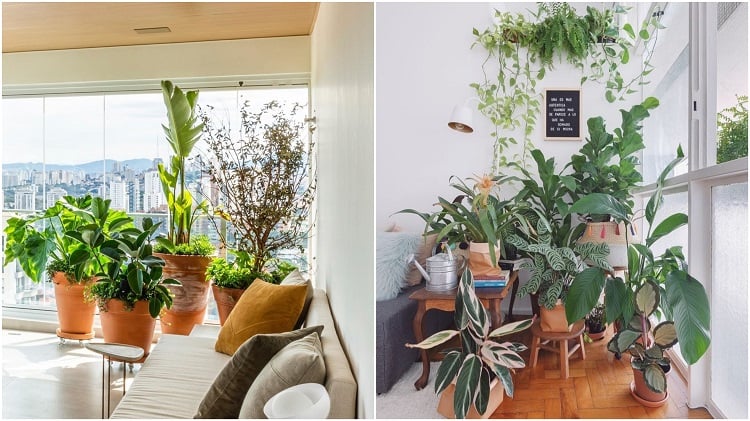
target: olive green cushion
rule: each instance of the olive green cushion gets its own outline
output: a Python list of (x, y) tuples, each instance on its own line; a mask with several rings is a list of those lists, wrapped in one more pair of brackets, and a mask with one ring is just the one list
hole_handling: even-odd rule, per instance
[(324, 383), (326, 376), (326, 369), (322, 353), (322, 348), (318, 332), (311, 334), (287, 345), (272, 358), (259, 374), (249, 389), (239, 412), (239, 417), (255, 419), (266, 418), (262, 408), (270, 398), (282, 391), (297, 384), (310, 383)]
[(324, 326), (315, 326), (289, 332), (276, 334), (257, 334), (249, 339), (237, 349), (231, 360), (224, 367), (215, 379), (213, 383), (201, 402), (194, 418), (237, 418), (244, 398), (252, 384), (268, 363), (276, 354), (290, 343), (313, 334), (318, 335), (322, 332)]

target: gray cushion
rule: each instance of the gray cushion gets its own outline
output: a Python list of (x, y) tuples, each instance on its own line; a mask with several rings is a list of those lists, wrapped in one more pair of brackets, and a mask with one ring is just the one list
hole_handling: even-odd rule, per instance
[(279, 392), (296, 385), (306, 383), (317, 383), (322, 384), (325, 380), (326, 372), (319, 335), (316, 332), (289, 344), (277, 353), (268, 363), (259, 374), (248, 390), (238, 417), (257, 419), (266, 417), (263, 411), (263, 407), (268, 400)]
[(244, 398), (248, 390), (270, 360), (281, 350), (290, 343), (314, 333), (316, 336), (322, 332), (324, 326), (315, 326), (294, 331), (277, 334), (256, 334), (239, 347), (231, 359), (220, 372), (201, 402), (194, 418), (237, 418)]
[(299, 329), (304, 324), (313, 296), (314, 289), (310, 280), (305, 279), (299, 270), (295, 269), (283, 279), (280, 285), (307, 285), (307, 291), (302, 311), (294, 327), (295, 329)]

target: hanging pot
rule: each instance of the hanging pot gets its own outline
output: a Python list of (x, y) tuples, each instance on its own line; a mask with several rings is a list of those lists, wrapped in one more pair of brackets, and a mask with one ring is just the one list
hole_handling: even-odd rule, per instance
[[(502, 271), (497, 261), (493, 262), (490, 256), (489, 247), (489, 243), (479, 243), (471, 242), (469, 245), (469, 268), (471, 271), (474, 278), (483, 279), (499, 279)], [(500, 251), (499, 247), (495, 246), (495, 253), (498, 260), (500, 259)]]
[(573, 325), (568, 323), (566, 316), (565, 308), (560, 299), (558, 299), (555, 307), (551, 310), (540, 304), (540, 326), (543, 332), (570, 332)]
[[(490, 391), (488, 403), (485, 413), (480, 415), (477, 411), (473, 403), (466, 415), (466, 419), (488, 419), (500, 405), (504, 398), (504, 387), (496, 377), (490, 384)], [(455, 419), (454, 405), (455, 381), (449, 384), (441, 394), (437, 411), (445, 417)]]
[(52, 281), (55, 289), (55, 298), (57, 309), (57, 314), (60, 326), (57, 330), (57, 336), (64, 339), (85, 340), (94, 338), (93, 322), (96, 311), (96, 305), (95, 301), (87, 302), (84, 299), (84, 289), (88, 283), (72, 283), (68, 280), (63, 272), (56, 272), (53, 277)]
[(578, 241), (579, 244), (588, 243), (607, 243), (610, 249), (610, 253), (607, 258), (608, 263), (613, 267), (617, 267), (622, 268), (627, 267), (627, 243), (635, 244), (638, 240), (637, 233), (633, 225), (627, 226), (623, 223), (618, 224), (614, 222), (588, 222), (586, 229), (583, 235)]

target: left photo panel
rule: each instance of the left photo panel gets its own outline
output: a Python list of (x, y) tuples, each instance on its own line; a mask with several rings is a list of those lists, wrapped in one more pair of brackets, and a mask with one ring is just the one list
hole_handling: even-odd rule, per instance
[(2, 349), (3, 361), (2, 418), (78, 418), (375, 418), (374, 293), (374, 3), (281, 2), (277, 3), (231, 2), (65, 3), (2, 2)]

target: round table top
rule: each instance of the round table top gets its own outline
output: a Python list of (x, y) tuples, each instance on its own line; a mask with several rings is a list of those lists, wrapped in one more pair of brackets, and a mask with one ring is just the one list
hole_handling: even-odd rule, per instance
[(113, 343), (88, 343), (84, 346), (90, 350), (101, 355), (127, 362), (133, 362), (137, 361), (143, 357), (144, 351), (143, 349), (137, 346)]
[(571, 330), (568, 332), (546, 332), (541, 330), (541, 319), (537, 318), (534, 322), (531, 327), (532, 334), (541, 338), (544, 339), (556, 340), (576, 338), (583, 333), (585, 326), (584, 319), (580, 320), (573, 324)]

